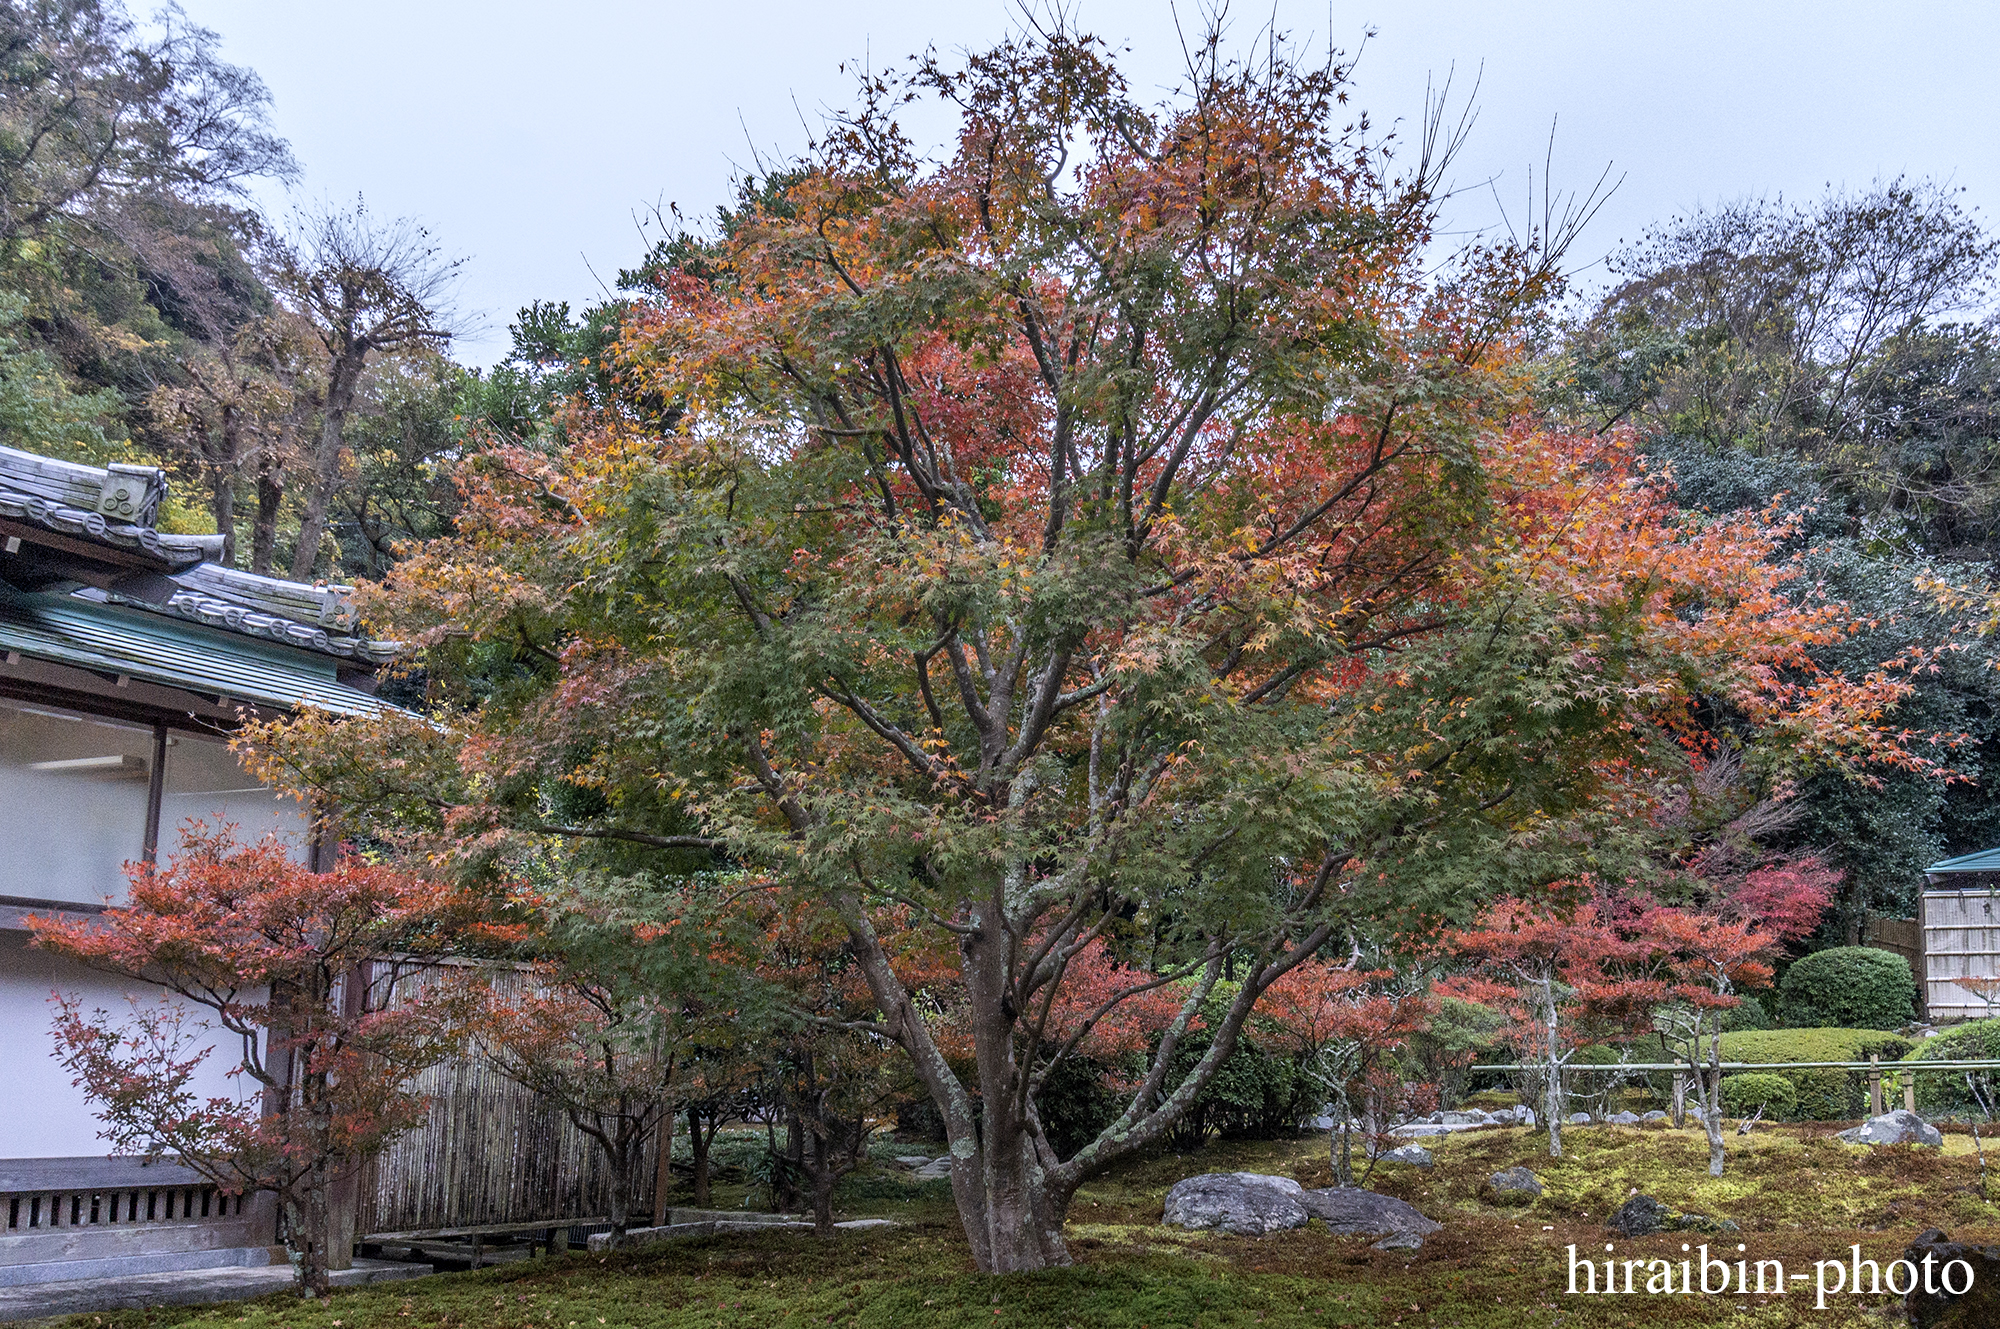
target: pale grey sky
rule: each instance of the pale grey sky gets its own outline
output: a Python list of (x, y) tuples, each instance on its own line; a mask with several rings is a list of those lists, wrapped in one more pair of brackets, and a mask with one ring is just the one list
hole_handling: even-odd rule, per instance
[[(462, 359), (487, 364), (504, 353), (513, 310), (538, 297), (584, 305), (644, 248), (634, 218), (661, 200), (702, 215), (727, 198), (731, 174), (758, 150), (783, 156), (804, 143), (799, 117), (848, 100), (842, 60), (895, 61), (931, 43), (947, 49), (985, 44), (1010, 27), (1019, 11), (1001, 0), (799, 3), (795, 0), (573, 0), (560, 4), (499, 0), (182, 0), (189, 17), (221, 33), (224, 57), (256, 68), (272, 88), (276, 123), (304, 165), (303, 194), (345, 200), (361, 192), (378, 215), (419, 218), (447, 250), (467, 257), (459, 303), (485, 325), (456, 348)], [(1972, 0), (1680, 0), (1673, 4), (1570, 0), (1276, 0), (1279, 28), (1351, 50), (1374, 27), (1356, 75), (1357, 101), (1382, 122), (1418, 116), (1427, 79), (1452, 74), (1461, 92), (1479, 80), (1480, 119), (1455, 174), (1461, 187), (1492, 178), (1511, 208), (1540, 170), (1553, 120), (1557, 187), (1587, 188), (1607, 164), (1626, 180), (1574, 253), (1584, 265), (1672, 212), (1749, 194), (1800, 197), (1901, 173), (1956, 181), (1970, 204), (2000, 208), (2000, 152), (1993, 69), (2000, 56), (2000, 5)], [(1081, 25), (1133, 47), (1128, 66), (1139, 89), (1171, 83), (1180, 57), (1168, 0), (1081, 0)], [(1498, 220), (1490, 194), (1468, 191), (1450, 219), (1472, 228)], [(1274, 12), (1269, 3), (1234, 11), (1234, 32), (1248, 40)]]

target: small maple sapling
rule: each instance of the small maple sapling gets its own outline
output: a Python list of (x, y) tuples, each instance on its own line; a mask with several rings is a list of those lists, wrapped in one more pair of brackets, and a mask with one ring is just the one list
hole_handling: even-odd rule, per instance
[(1298, 1071), (1332, 1096), (1335, 1122), (1329, 1146), (1337, 1186), (1353, 1185), (1352, 1134), (1357, 1115), (1368, 1143), (1369, 1169), (1389, 1142), (1389, 1122), (1394, 1109), (1410, 1106), (1411, 1088), (1394, 1062), (1397, 1054), (1428, 1025), (1438, 1005), (1421, 972), (1369, 971), (1314, 960), (1293, 970), (1273, 984), (1257, 1008), (1259, 1020), (1274, 1045), (1288, 1050)]
[[(388, 867), (350, 861), (328, 872), (314, 872), (292, 860), (276, 839), (240, 845), (230, 829), (191, 823), (167, 866), (133, 865), (129, 903), (88, 921), (30, 920), (35, 943), (96, 969), (161, 987), (170, 995), (155, 1006), (137, 1003), (126, 1020), (60, 996), (55, 1027), (57, 1054), (97, 1109), (113, 1151), (171, 1156), (231, 1193), (271, 1191), (284, 1209), (285, 1237), (305, 1296), (325, 1295), (329, 1269), (348, 1266), (354, 1213), (336, 1195), (386, 1141), (422, 1120), (429, 1101), (406, 1086), (410, 1076), (453, 1052), (470, 1011), (469, 989), (426, 972), (426, 962), (469, 933), (494, 931), (479, 921), (484, 903), (459, 888)], [(241, 1046), (232, 1075), (245, 1075), (261, 1093), (200, 1099), (192, 1086), (218, 1029)]]
[(1502, 1007), (1511, 1018), (1502, 1035), (1523, 1062), (1536, 1065), (1550, 1157), (1562, 1157), (1562, 1129), (1568, 1067), (1585, 1045), (1628, 1036), (1643, 1024), (1644, 1013), (1663, 998), (1666, 985), (1633, 969), (1643, 952), (1607, 920), (1604, 905), (1593, 899), (1568, 908), (1506, 899), (1486, 909), (1472, 927), (1448, 931), (1441, 943), (1446, 952), (1471, 962), (1472, 970), (1452, 987), (1456, 994)]
[(1769, 985), (1773, 963), (1784, 944), (1810, 933), (1824, 913), (1840, 876), (1811, 858), (1760, 868), (1703, 907), (1654, 908), (1644, 912), (1632, 934), (1668, 983), (1668, 1002), (1653, 1018), (1663, 1043), (1683, 1062), (1699, 1096), (1699, 1111), (1709, 1146), (1711, 1176), (1722, 1176), (1725, 1165), (1720, 1044), (1724, 1013), (1742, 1004), (1741, 991)]

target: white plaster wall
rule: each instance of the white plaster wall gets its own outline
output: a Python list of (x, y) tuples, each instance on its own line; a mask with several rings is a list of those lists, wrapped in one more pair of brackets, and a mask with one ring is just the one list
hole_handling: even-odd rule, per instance
[[(162, 995), (159, 990), (101, 975), (29, 946), (25, 932), (0, 931), (0, 1084), (4, 1084), (7, 1108), (0, 1110), (0, 1158), (72, 1157), (109, 1154), (109, 1145), (97, 1136), (99, 1125), (83, 1095), (53, 1056), (51, 992), (55, 990), (82, 995), (87, 1009), (101, 1007), (117, 1017), (130, 1011), (127, 993), (152, 1003)], [(194, 1089), (201, 1098), (226, 1097), (243, 1102), (254, 1096), (255, 1083), (246, 1076), (229, 1077), (226, 1073), (240, 1059), (240, 1043), (226, 1034), (202, 1069)]]

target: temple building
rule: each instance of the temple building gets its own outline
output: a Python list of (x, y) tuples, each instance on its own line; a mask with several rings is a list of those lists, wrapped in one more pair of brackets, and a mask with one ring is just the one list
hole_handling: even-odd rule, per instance
[[(0, 1285), (269, 1262), (277, 1235), (270, 1197), (227, 1197), (176, 1164), (109, 1157), (90, 1109), (52, 1054), (50, 994), (58, 990), (115, 1013), (163, 994), (64, 962), (29, 946), (23, 917), (61, 913), (89, 916), (123, 900), (127, 866), (172, 851), (181, 825), (192, 819), (235, 823), (244, 839), (276, 832), (307, 862), (319, 855), (302, 808), (248, 777), (227, 745), (241, 722), (312, 707), (343, 715), (376, 711), (375, 673), (394, 647), (362, 638), (348, 588), (283, 581), (219, 565), (222, 537), (167, 534), (154, 526), (167, 481), (153, 467), (77, 465), (0, 447), (0, 1055), (9, 1103), (0, 1117)], [(206, 1095), (250, 1095), (256, 1085), (225, 1073), (241, 1054), (219, 1044), (207, 1067)]]

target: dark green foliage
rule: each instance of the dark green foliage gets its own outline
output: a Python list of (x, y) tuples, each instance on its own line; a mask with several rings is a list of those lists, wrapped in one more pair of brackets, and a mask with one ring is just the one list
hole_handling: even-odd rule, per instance
[[(1295, 1126), (1300, 1102), (1301, 1079), (1288, 1060), (1265, 1052), (1254, 1040), (1243, 1036), (1172, 1133), (1177, 1148), (1196, 1148), (1214, 1134), (1227, 1138), (1270, 1138)], [(1192, 1070), (1210, 1045), (1205, 1033), (1189, 1032), (1176, 1048), (1167, 1081), (1176, 1084)]]
[[(1105, 1079), (1110, 1068), (1093, 1059), (1073, 1055), (1057, 1065), (1044, 1082), (1036, 1102), (1042, 1130), (1059, 1157), (1066, 1158), (1083, 1148), (1117, 1117), (1124, 1104)], [(944, 1134), (940, 1118), (937, 1132), (940, 1137)]]
[[(1723, 1034), (1720, 1054), (1725, 1062), (1773, 1063), (1777, 1062), (1864, 1061), (1873, 1053), (1886, 1064), (1901, 1059), (1912, 1047), (1910, 1041), (1895, 1035), (1851, 1028), (1800, 1028)], [(1829, 1068), (1776, 1071), (1791, 1083), (1796, 1095), (1793, 1119), (1805, 1121), (1855, 1120), (1868, 1113), (1867, 1072)]]
[[(1919, 1074), (1914, 1076), (1919, 1114), (1929, 1115), (1971, 1117), (1977, 1120), (1991, 1120), (2000, 1109), (2000, 1074), (1990, 1069)], [(2000, 1059), (2000, 1019), (1987, 1019), (1964, 1023), (1926, 1040), (1904, 1058), (1905, 1062)]]
[(1774, 1027), (1774, 1023), (1763, 1002), (1754, 996), (1744, 996), (1740, 1004), (1724, 1013), (1722, 1026), (1725, 1032), (1769, 1030)]
[(1869, 947), (1836, 947), (1808, 955), (1789, 967), (1780, 986), (1786, 1020), (1791, 1025), (1891, 1030), (1910, 1022), (1914, 1012), (1916, 985), (1907, 960), (1898, 954)]
[(1748, 1072), (1725, 1077), (1722, 1086), (1724, 1110), (1728, 1115), (1742, 1117), (1753, 1116), (1761, 1106), (1766, 1118), (1773, 1120), (1789, 1120), (1796, 1111), (1798, 1099), (1797, 1091), (1790, 1080), (1780, 1074), (1764, 1072)]

